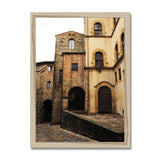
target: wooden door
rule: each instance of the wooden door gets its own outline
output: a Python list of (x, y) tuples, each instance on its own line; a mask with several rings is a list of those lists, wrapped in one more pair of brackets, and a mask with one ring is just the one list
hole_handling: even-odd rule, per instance
[(109, 88), (105, 86), (104, 86), (100, 88), (98, 92), (98, 113), (112, 113), (112, 103), (111, 92), (110, 88)]

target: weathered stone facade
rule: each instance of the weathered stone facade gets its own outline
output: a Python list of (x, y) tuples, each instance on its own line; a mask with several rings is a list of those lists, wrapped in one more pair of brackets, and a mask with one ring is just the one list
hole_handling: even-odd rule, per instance
[(53, 83), (53, 76), (54, 66), (54, 62), (38, 62), (40, 63), (36, 63), (36, 123), (40, 123), (48, 120), (46, 119), (45, 114), (45, 106), (44, 106), (47, 101), (50, 102), (52, 102)]
[[(84, 69), (85, 65), (85, 53), (83, 52), (81, 53), (73, 53), (75, 54), (69, 53), (63, 53), (63, 59), (64, 57), (63, 64), (63, 84), (62, 95), (63, 93), (62, 102), (62, 108), (65, 109), (69, 109), (68, 106), (69, 108), (68, 104), (69, 92), (73, 87), (79, 87), (83, 89), (85, 92), (85, 81), (86, 77)], [(78, 64), (78, 69), (77, 71), (73, 71), (72, 68), (72, 64)]]
[[(54, 72), (48, 76), (53, 79), (51, 87), (52, 92), (48, 96), (50, 100), (51, 97), (52, 103), (51, 124), (59, 124), (61, 120), (61, 114), (62, 110), (79, 110), (83, 111), (88, 114), (107, 113), (117, 113), (123, 116), (125, 111), (125, 107), (124, 98), (125, 97), (124, 82), (125, 73), (124, 60), (125, 53), (124, 52), (124, 18), (84, 18), (84, 34), (76, 33), (78, 32), (71, 31), (56, 35), (56, 46), (55, 53)], [(47, 95), (45, 87), (38, 90), (37, 102), (37, 106), (42, 106), (42, 103), (45, 99), (43, 94)], [(46, 87), (45, 80), (41, 74), (37, 72), (39, 80), (37, 82), (37, 89), (41, 81)], [(37, 122), (40, 122), (41, 116), (39, 115), (40, 111), (40, 107), (37, 107)], [(99, 56), (97, 59), (97, 55)]]
[[(58, 35), (56, 35), (56, 42), (55, 59), (54, 77), (53, 96), (53, 103), (52, 118), (52, 122), (50, 123), (55, 124), (60, 123), (61, 112), (62, 108), (62, 85), (64, 85), (65, 89), (67, 85), (68, 85), (68, 88), (70, 84), (68, 84), (66, 84), (71, 81), (69, 79), (67, 83), (66, 75), (66, 70), (64, 71), (63, 71), (63, 66), (65, 67), (65, 65), (63, 65), (63, 58), (65, 63), (67, 62), (67, 64), (69, 68), (72, 60), (68, 58), (69, 62), (66, 61), (65, 60), (63, 57), (63, 55), (67, 58), (63, 53), (69, 53), (76, 54), (84, 52), (84, 38), (83, 34), (78, 33), (73, 31), (69, 31)], [(71, 50), (69, 47), (69, 40), (74, 40), (74, 46)], [(62, 81), (64, 76), (64, 84)], [(74, 56), (72, 55), (73, 59), (75, 60)], [(69, 69), (65, 68), (64, 69), (68, 69), (67, 70), (68, 73), (68, 70)]]

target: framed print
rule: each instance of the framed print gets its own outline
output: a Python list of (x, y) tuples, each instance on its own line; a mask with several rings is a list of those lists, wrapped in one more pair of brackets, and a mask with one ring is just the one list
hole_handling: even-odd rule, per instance
[(31, 20), (31, 91), (30, 123), (31, 139), (31, 148), (130, 148), (130, 13), (98, 13), (65, 13), (61, 12), (57, 13), (40, 13), (34, 12), (30, 14)]

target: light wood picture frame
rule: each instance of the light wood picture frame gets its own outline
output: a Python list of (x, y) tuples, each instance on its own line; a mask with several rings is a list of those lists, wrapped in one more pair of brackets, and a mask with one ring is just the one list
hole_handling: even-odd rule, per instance
[[(131, 112), (130, 114), (131, 109), (130, 102), (131, 104), (130, 98), (130, 94), (131, 82), (130, 78), (131, 72), (130, 74), (131, 69), (130, 64), (130, 42), (131, 44), (130, 37), (130, 13), (124, 12), (111, 12), (113, 13), (107, 12), (71, 12), (73, 13), (67, 12), (33, 12), (31, 13), (30, 14), (30, 46), (30, 144), (31, 148), (130, 148), (131, 146)], [(97, 141), (93, 142), (36, 142), (36, 18), (91, 18), (89, 19), (95, 18), (99, 19), (104, 18), (124, 18), (124, 31), (125, 35), (124, 39), (125, 43), (124, 52), (124, 70), (121, 72), (125, 72), (124, 83), (124, 110), (122, 111), (124, 115), (123, 114), (124, 120), (124, 141), (116, 142), (101, 142)], [(112, 106), (116, 106), (116, 99), (115, 102), (112, 99)], [(69, 124), (68, 119), (61, 119), (68, 122), (65, 125)], [(103, 35), (102, 36), (106, 37), (107, 32), (106, 33), (102, 33)], [(94, 31), (90, 31), (89, 34), (93, 34)], [(110, 69), (109, 68), (106, 63), (106, 69)], [(101, 72), (101, 69), (98, 69), (99, 73)], [(101, 87), (103, 83), (102, 83), (98, 85)], [(120, 48), (119, 53), (121, 52), (122, 48)], [(69, 52), (64, 52), (64, 56), (67, 53)], [(65, 107), (65, 99), (64, 101), (64, 109)], [(68, 114), (67, 110), (64, 114)], [(91, 35), (87, 37), (94, 37)], [(107, 87), (108, 84), (104, 85)], [(102, 26), (102, 31), (103, 29), (103, 24)], [(105, 54), (103, 55), (105, 59)], [(113, 94), (114, 91), (111, 90)], [(74, 114), (73, 112), (73, 116), (75, 116)], [(117, 72), (118, 74), (118, 69)], [(115, 87), (114, 85), (113, 88)], [(94, 102), (97, 103), (99, 102)], [(116, 107), (115, 108), (116, 111)]]

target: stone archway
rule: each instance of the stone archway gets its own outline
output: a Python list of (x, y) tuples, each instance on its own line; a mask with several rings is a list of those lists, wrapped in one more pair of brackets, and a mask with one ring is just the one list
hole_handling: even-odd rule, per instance
[(84, 110), (85, 108), (85, 91), (80, 87), (74, 87), (70, 89), (68, 93), (68, 110)]

